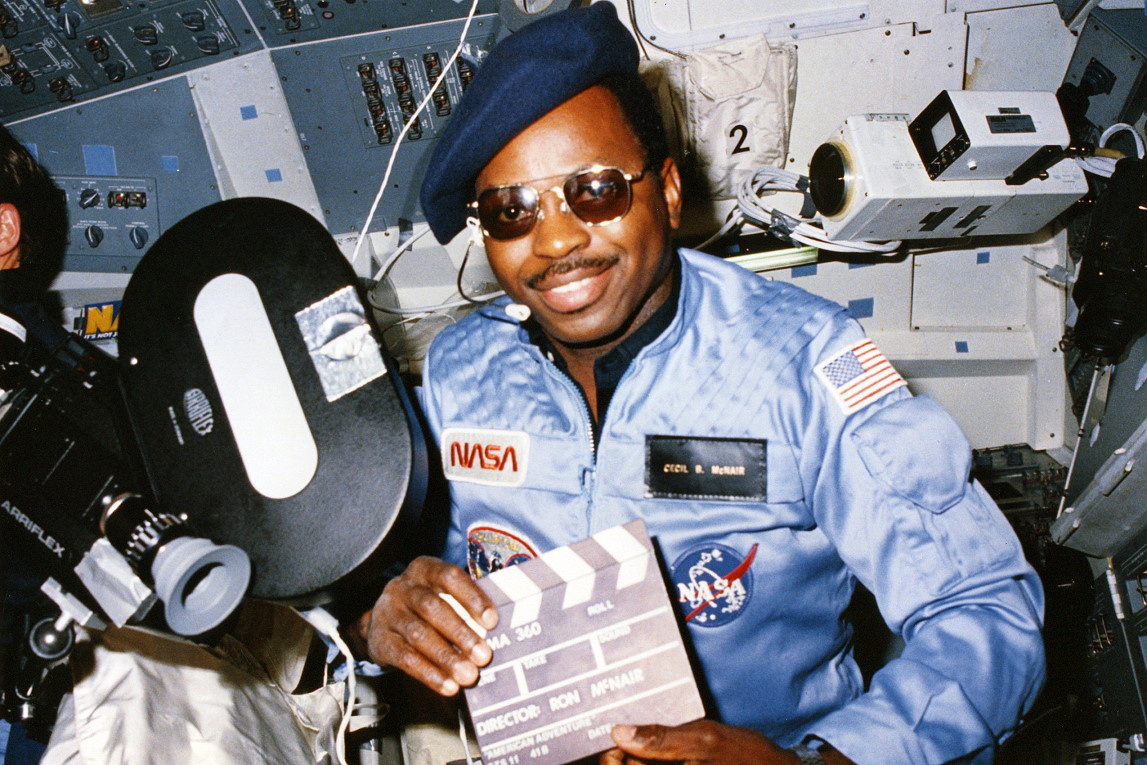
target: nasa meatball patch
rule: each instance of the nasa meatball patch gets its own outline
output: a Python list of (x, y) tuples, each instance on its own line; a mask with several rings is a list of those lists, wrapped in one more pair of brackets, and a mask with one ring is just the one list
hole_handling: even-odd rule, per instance
[(692, 549), (678, 557), (672, 567), (672, 580), (677, 591), (680, 610), (685, 623), (706, 627), (719, 627), (732, 621), (744, 611), (751, 597), (753, 589), (753, 575), (751, 567), (758, 548), (756, 544), (744, 555), (724, 545), (710, 543)]

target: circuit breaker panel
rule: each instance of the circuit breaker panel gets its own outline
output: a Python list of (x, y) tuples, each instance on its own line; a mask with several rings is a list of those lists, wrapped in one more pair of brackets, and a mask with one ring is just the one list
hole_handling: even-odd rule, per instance
[[(396, 156), (382, 206), (369, 228), (376, 230), (397, 224), (399, 219), (421, 220), (417, 192), (429, 154), (428, 145), (441, 133), (479, 64), (476, 58), (493, 45), (497, 25), (490, 19), (475, 19), (468, 37), (468, 45), (447, 71), (441, 85), (430, 94), (430, 86), (444, 70), (457, 44), (461, 23), (449, 22), (276, 49), (271, 54), (303, 145), (304, 154), (329, 228), (336, 232), (361, 231), (369, 205), (380, 184), (399, 134), (409, 122), (402, 148)], [(429, 95), (430, 101), (418, 118), (412, 118), (416, 108)]]

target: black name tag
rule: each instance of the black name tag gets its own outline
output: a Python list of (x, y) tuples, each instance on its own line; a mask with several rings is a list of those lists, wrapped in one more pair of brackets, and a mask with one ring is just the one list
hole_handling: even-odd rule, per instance
[(665, 436), (646, 436), (646, 496), (664, 498), (766, 501), (766, 440)]

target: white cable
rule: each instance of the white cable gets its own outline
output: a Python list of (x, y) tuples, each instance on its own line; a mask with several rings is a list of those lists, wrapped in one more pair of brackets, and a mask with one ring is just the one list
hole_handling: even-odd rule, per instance
[(1091, 157), (1076, 157), (1075, 160), (1077, 165), (1083, 170), (1088, 173), (1108, 178), (1113, 174), (1116, 159), (1108, 157), (1089, 156)]
[(467, 765), (480, 765), (481, 761), (475, 761), (472, 756), (470, 751), (468, 737), (466, 733), (465, 720), (461, 708), (458, 710), (459, 730), (459, 737), (462, 743), (464, 749)]
[[(1112, 136), (1122, 132), (1130, 133), (1135, 144), (1137, 157), (1143, 159), (1146, 152), (1144, 138), (1135, 127), (1126, 123), (1115, 123), (1104, 130), (1099, 139), (1098, 144), (1101, 148), (1105, 148), (1108, 141)], [(1076, 157), (1077, 164), (1086, 172), (1108, 178), (1113, 174), (1118, 158), (1102, 156)]]
[(761, 197), (783, 191), (803, 194), (803, 177), (790, 171), (769, 167), (762, 167), (746, 178), (738, 190), (736, 213), (717, 232), (698, 247), (699, 249), (711, 243), (739, 225), (747, 222), (764, 230), (780, 234), (796, 242), (820, 249), (846, 253), (873, 254), (893, 254), (901, 247), (901, 241), (873, 242), (834, 240), (828, 237), (822, 227), (811, 221), (784, 213), (766, 204)]
[(380, 281), (385, 278), (388, 272), (402, 255), (412, 250), (414, 244), (416, 243), (431, 231), (429, 225), (424, 225), (420, 230), (398, 246), (393, 253), (390, 254), (380, 267), (374, 276), (373, 281)]
[(339, 633), (339, 624), (331, 614), (321, 607), (298, 612), (318, 631), (332, 641), (346, 661), (347, 673), (345, 697), (342, 707), (342, 718), (336, 733), (336, 753), (340, 765), (348, 765), (346, 757), (346, 735), (354, 709), (356, 697), (356, 662), (348, 646)]
[[(442, 311), (460, 307), (469, 306), (495, 299), (504, 295), (504, 291), (497, 291), (477, 296), (473, 296), (469, 298), (435, 305), (410, 308), (404, 308), (381, 304), (370, 298), (370, 302), (373, 307), (385, 313), (406, 316), (425, 314), (433, 314)], [(368, 298), (372, 297), (368, 293)]]
[[(373, 291), (368, 292), (368, 299), (373, 307), (385, 313), (407, 316), (412, 316), (426, 314), (433, 314), (438, 312), (468, 305), (473, 302), (482, 302), (494, 299), (503, 295), (504, 291), (499, 290), (472, 298), (432, 305), (410, 308), (406, 308), (384, 304), (376, 300)], [(401, 256), (410, 251), (415, 243), (431, 231), (428, 225), (397, 248), (378, 269), (374, 281), (379, 282), (383, 280), (389, 271)]]
[(1126, 123), (1115, 123), (1102, 132), (1099, 141), (1099, 145), (1104, 148), (1107, 142), (1112, 135), (1121, 132), (1128, 132), (1132, 135), (1136, 148), (1138, 158), (1144, 158), (1145, 152), (1144, 139), (1135, 127)]
[(402, 129), (396, 139), (387, 164), (382, 181), (364, 222), (357, 242), (350, 260), (352, 266), (357, 264), (363, 242), (366, 240), (370, 224), (380, 203), (387, 186), (399, 148), (409, 130), (410, 126), (420, 115), (446, 77), (463, 49), (470, 25), (476, 13), (479, 0), (473, 0), (462, 30), (458, 45), (443, 67), (441, 71), (413, 113), (405, 122)]

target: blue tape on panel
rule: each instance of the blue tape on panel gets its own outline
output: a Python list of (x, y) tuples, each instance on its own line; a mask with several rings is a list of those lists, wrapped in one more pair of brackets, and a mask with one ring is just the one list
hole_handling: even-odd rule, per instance
[(856, 319), (868, 318), (874, 316), (874, 297), (860, 299), (850, 300), (847, 306), (849, 313)]
[(118, 176), (115, 148), (109, 145), (83, 145), (82, 150), (86, 174), (96, 176)]

